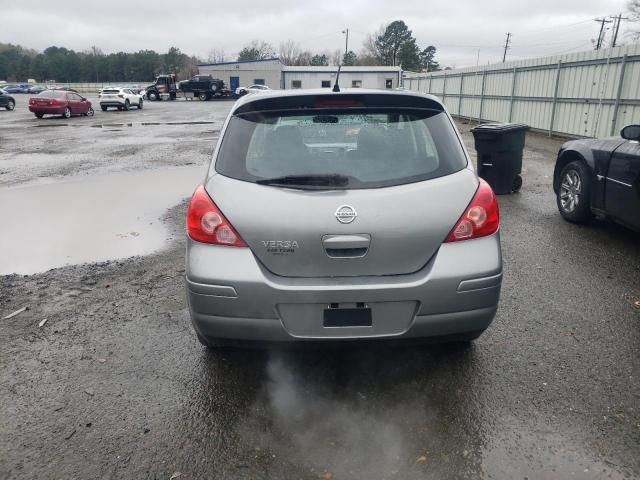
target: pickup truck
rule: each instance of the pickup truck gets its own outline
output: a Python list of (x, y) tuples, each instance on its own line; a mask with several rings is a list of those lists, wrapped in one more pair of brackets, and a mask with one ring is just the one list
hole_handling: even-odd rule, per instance
[(228, 97), (232, 92), (227, 88), (222, 80), (213, 78), (209, 75), (196, 75), (190, 79), (179, 82), (178, 87), (181, 92), (188, 93), (192, 93), (194, 97), (198, 97), (201, 101), (205, 101), (214, 98)]

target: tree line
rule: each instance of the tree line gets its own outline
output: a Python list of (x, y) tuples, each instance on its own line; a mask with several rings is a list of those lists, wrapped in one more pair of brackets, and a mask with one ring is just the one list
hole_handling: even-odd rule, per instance
[[(352, 66), (356, 65), (381, 66), (399, 66), (408, 71), (435, 71), (440, 70), (440, 65), (435, 59), (436, 47), (429, 45), (422, 49), (418, 45), (415, 37), (404, 21), (396, 20), (372, 33), (367, 36), (359, 52), (351, 50), (347, 52), (339, 50), (316, 53), (303, 49), (295, 42), (291, 40), (281, 43), (278, 50), (266, 42), (254, 40), (240, 51), (237, 57), (238, 61), (260, 60), (277, 57), (286, 65), (302, 66), (343, 65)], [(213, 50), (209, 58), (211, 62), (224, 60), (224, 53)]]
[(151, 50), (143, 50), (132, 53), (121, 52), (105, 54), (96, 46), (87, 51), (79, 52), (62, 47), (52, 46), (41, 52), (10, 44), (0, 44), (0, 79), (10, 82), (23, 82), (29, 79), (34, 79), (38, 82), (53, 80), (60, 83), (75, 82), (131, 82), (150, 81), (161, 73), (175, 73), (180, 78), (188, 78), (197, 73), (198, 58), (183, 54), (177, 47), (171, 47), (167, 53), (161, 54)]
[[(105, 54), (96, 46), (84, 51), (78, 52), (63, 47), (51, 46), (40, 52), (20, 46), (0, 43), (0, 80), (11, 82), (23, 82), (30, 78), (40, 82), (51, 80), (61, 83), (74, 82), (133, 82), (150, 81), (162, 73), (174, 73), (181, 79), (189, 78), (197, 73), (197, 65), (205, 62), (200, 58), (182, 53), (178, 48), (172, 47), (164, 54), (150, 50), (141, 50), (133, 53), (121, 52)], [(431, 45), (420, 49), (412, 32), (403, 20), (397, 20), (368, 35), (362, 47), (357, 53), (351, 50), (346, 53), (342, 50), (315, 52), (302, 49), (298, 44), (290, 40), (282, 43), (277, 50), (265, 41), (252, 41), (241, 50), (236, 59), (242, 61), (279, 57), (285, 65), (313, 66), (336, 65), (400, 66), (406, 71), (435, 71), (441, 68), (435, 59), (436, 48)], [(222, 51), (212, 50), (207, 61), (214, 62), (228, 60)]]

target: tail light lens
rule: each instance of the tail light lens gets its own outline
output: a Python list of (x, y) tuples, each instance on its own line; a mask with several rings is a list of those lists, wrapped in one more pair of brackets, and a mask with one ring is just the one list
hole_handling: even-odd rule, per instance
[(454, 242), (487, 236), (496, 232), (499, 227), (499, 207), (494, 192), (486, 181), (480, 178), (480, 184), (472, 200), (467, 208), (447, 237), (446, 242)]
[(211, 199), (201, 184), (195, 191), (189, 204), (187, 215), (187, 233), (191, 239), (199, 242), (218, 245), (241, 247), (247, 246), (233, 227), (224, 216)]
[(116, 95), (120, 98), (124, 98), (124, 96), (125, 95), (121, 94)]

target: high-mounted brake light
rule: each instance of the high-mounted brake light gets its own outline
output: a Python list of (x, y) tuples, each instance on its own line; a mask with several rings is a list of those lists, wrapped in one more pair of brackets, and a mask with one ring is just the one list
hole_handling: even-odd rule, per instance
[(499, 227), (499, 207), (494, 192), (486, 181), (480, 178), (480, 184), (472, 200), (461, 217), (456, 224), (447, 237), (446, 242), (454, 242), (487, 236), (496, 232)]
[(352, 97), (346, 96), (323, 96), (316, 99), (314, 103), (314, 108), (360, 108), (365, 107), (365, 103), (362, 101)]
[(217, 207), (207, 193), (203, 185), (199, 185), (195, 191), (189, 204), (187, 215), (187, 233), (191, 239), (199, 242), (218, 245), (241, 247), (247, 246), (232, 226)]

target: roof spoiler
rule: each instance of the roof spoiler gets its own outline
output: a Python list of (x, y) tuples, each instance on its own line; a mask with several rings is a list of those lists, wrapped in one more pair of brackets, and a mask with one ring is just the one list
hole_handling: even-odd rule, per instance
[(411, 109), (444, 111), (443, 105), (435, 99), (418, 94), (355, 93), (349, 92), (335, 93), (329, 92), (325, 94), (295, 95), (276, 97), (266, 97), (256, 98), (241, 105), (233, 113), (237, 115), (260, 112), (279, 111), (321, 110), (334, 109), (355, 109), (370, 108), (411, 110)]

